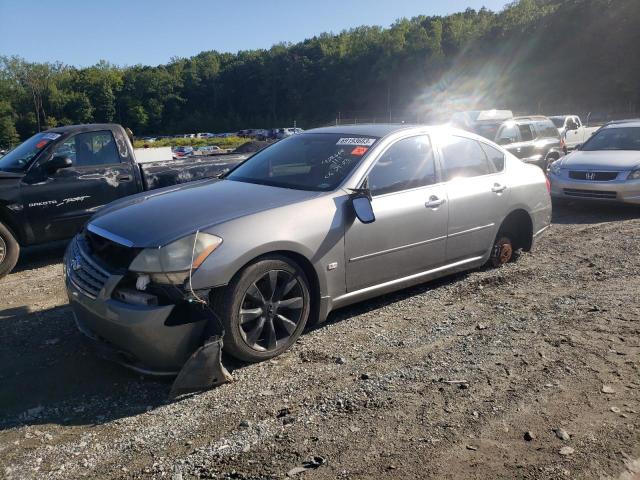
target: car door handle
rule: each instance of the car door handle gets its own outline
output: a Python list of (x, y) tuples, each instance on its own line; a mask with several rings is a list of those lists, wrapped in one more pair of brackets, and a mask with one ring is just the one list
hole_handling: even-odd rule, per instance
[(115, 179), (119, 182), (128, 182), (132, 180), (132, 176), (130, 175), (118, 175)]
[(503, 185), (496, 183), (495, 183), (491, 189), (492, 192), (497, 193), (501, 193), (505, 191), (507, 187), (505, 186), (507, 185)]
[(434, 209), (439, 207), (440, 206), (445, 203), (445, 199), (441, 199), (436, 196), (430, 196), (429, 200), (425, 203), (425, 207)]

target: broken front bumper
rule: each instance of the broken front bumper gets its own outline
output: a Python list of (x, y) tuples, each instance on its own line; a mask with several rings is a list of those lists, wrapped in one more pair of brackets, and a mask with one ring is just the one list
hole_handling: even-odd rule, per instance
[[(157, 375), (176, 375), (194, 352), (203, 344), (205, 327), (208, 322), (204, 319), (192, 323), (168, 322), (176, 305), (154, 306), (132, 305), (112, 298), (113, 292), (122, 279), (122, 275), (112, 275), (106, 271), (75, 245), (75, 238), (69, 247), (65, 256), (65, 281), (68, 294), (78, 328), (90, 341), (101, 356), (144, 374)], [(86, 269), (95, 277), (97, 272), (104, 274), (104, 284), (91, 291), (87, 291), (86, 286), (80, 281), (82, 269)]]

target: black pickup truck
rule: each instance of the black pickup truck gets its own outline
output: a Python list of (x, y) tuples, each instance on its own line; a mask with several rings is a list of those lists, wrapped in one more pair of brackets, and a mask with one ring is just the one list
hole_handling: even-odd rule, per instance
[(21, 246), (28, 246), (71, 238), (98, 209), (114, 200), (140, 192), (206, 178), (215, 177), (247, 158), (251, 153), (220, 155), (213, 157), (193, 157), (175, 160), (170, 159), (140, 163), (136, 160), (132, 144), (123, 127), (113, 124), (89, 124), (56, 128), (36, 134), (0, 158), (0, 278), (10, 272), (17, 262)]

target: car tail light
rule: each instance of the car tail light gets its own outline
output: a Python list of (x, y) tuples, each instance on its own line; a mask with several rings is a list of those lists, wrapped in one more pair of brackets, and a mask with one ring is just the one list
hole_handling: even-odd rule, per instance
[(560, 139), (560, 148), (563, 149), (565, 148), (566, 144), (564, 136), (563, 135)]
[(550, 181), (548, 177), (545, 178), (546, 182), (546, 186), (549, 194), (550, 192), (551, 194), (551, 186)]

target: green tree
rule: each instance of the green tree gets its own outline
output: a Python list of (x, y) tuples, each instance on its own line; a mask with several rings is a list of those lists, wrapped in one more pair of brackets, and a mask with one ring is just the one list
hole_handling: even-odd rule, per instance
[(0, 100), (0, 147), (6, 148), (14, 146), (19, 142), (20, 138), (15, 126), (15, 113), (9, 102), (5, 100)]

